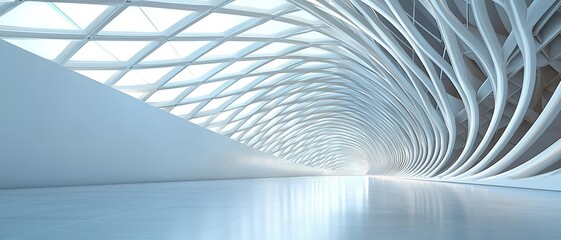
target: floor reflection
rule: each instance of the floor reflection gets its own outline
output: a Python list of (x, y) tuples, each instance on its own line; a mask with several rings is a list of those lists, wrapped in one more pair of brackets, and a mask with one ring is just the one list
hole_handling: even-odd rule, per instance
[(559, 239), (561, 235), (561, 192), (544, 191), (370, 177), (335, 177), (315, 177), (283, 178), (120, 185), (14, 190), (0, 190), (0, 239), (249, 239), (529, 239)]

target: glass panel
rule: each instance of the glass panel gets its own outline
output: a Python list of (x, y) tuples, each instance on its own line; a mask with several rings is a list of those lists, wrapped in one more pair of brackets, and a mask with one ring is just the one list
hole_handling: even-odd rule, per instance
[(147, 102), (165, 102), (174, 100), (177, 97), (188, 87), (183, 87), (181, 88), (176, 88), (160, 90), (157, 91), (151, 96), (145, 101)]
[(219, 81), (217, 82), (205, 83), (199, 86), (192, 92), (188, 95), (188, 98), (195, 98), (204, 97), (209, 95), (219, 89), (226, 81)]
[(259, 109), (257, 108), (260, 107), (262, 104), (262, 102), (256, 102), (258, 103), (253, 103), (246, 106), (243, 110), (239, 112), (235, 118), (234, 118), (235, 120), (245, 118), (252, 114)]
[(248, 57), (266, 56), (270, 56), (279, 55), (287, 51), (296, 45), (292, 44), (279, 42), (274, 42), (258, 50), (251, 53)]
[(297, 69), (306, 68), (323, 68), (332, 66), (331, 64), (323, 62), (307, 62), (297, 67)]
[(242, 106), (248, 105), (254, 99), (263, 91), (261, 90), (258, 90), (254, 91), (248, 92), (243, 95), (237, 99), (231, 104), (229, 105), (233, 108), (237, 107)]
[(173, 25), (182, 19), (186, 17), (192, 13), (192, 11), (181, 10), (173, 9), (155, 8), (151, 7), (141, 7), (142, 10), (150, 20), (156, 28), (157, 30), (161, 32), (166, 30)]
[(236, 0), (231, 3), (223, 7), (229, 9), (234, 9), (246, 11), (252, 11), (262, 13), (273, 13), (279, 10), (289, 3), (285, 0), (263, 0), (259, 1), (251, 0)]
[(188, 104), (177, 106), (170, 111), (171, 114), (176, 115), (186, 115), (191, 113), (200, 103), (190, 103), (192, 104)]
[[(242, 126), (240, 126), (240, 130), (241, 129), (252, 127), (257, 128), (260, 126), (255, 126), (256, 121), (262, 117), (263, 113), (255, 113), (246, 120)], [(247, 115), (247, 113), (242, 113), (246, 110), (244, 108), (244, 111), (241, 111), (240, 114), (237, 115), (236, 118), (240, 117), (240, 119), (245, 118), (240, 116)], [(261, 103), (256, 103), (257, 106), (261, 105)]]
[(178, 59), (182, 58), (180, 56), (174, 48), (167, 42), (161, 46), (141, 61), (142, 62), (149, 62), (153, 61), (170, 60)]
[(202, 56), (201, 59), (205, 59), (228, 58), (235, 58), (240, 57), (240, 52), (242, 51), (254, 43), (255, 42), (237, 41), (229, 41), (223, 43), (217, 47), (213, 48), (213, 49)]
[(6, 38), (4, 40), (12, 44), (32, 53), (44, 58), (51, 60), (55, 59), (71, 42), (71, 40), (51, 39), (14, 39)]
[(54, 5), (60, 9), (67, 16), (81, 29), (85, 29), (98, 17), (108, 8), (108, 6), (102, 5), (87, 4), (67, 3), (54, 3)]
[(316, 31), (313, 31), (309, 32), (293, 36), (288, 39), (293, 39), (295, 40), (311, 42), (324, 41), (333, 40), (333, 39), (323, 34)]
[(141, 50), (151, 42), (145, 41), (96, 41), (99, 45), (114, 56), (120, 61), (127, 61), (135, 55)]
[(239, 75), (247, 73), (257, 62), (258, 61), (237, 61), (222, 70), (213, 77), (216, 78), (234, 75)]
[(101, 30), (101, 33), (108, 32), (159, 32), (156, 28), (147, 17), (139, 7), (129, 6)]
[(236, 122), (233, 122), (226, 125), (222, 130), (222, 132), (229, 132), (236, 129), (240, 124), (240, 121)]
[(248, 30), (240, 34), (240, 36), (251, 37), (265, 37), (270, 38), (279, 37), (290, 30), (294, 31), (295, 30), (300, 27), (288, 23), (272, 20), (255, 27)]
[(248, 130), (244, 136), (244, 140), (245, 139), (249, 138), (253, 136), (257, 133), (258, 129), (259, 128), (252, 128)]
[(221, 128), (221, 126), (217, 126), (209, 127), (211, 126), (206, 126), (207, 129), (216, 133), (220, 133), (219, 131)]
[(211, 64), (204, 64), (190, 65), (183, 70), (172, 78), (169, 82), (170, 83), (183, 82), (195, 82), (195, 80), (203, 80), (201, 79), (205, 74), (209, 73), (218, 66), (222, 64), (220, 63), (215, 63)]
[[(231, 135), (230, 138), (236, 141), (238, 141), (239, 137), (241, 137), (242, 132), (240, 131), (241, 132), (237, 132)], [(225, 132), (224, 128), (222, 131), (223, 132)]]
[(212, 13), (197, 22), (183, 31), (180, 35), (185, 34), (197, 34), (202, 35), (206, 34), (215, 35), (219, 35), (224, 33), (242, 23), (250, 19), (250, 17), (218, 13)]
[(114, 86), (123, 86), (140, 85), (153, 84), (159, 80), (173, 69), (173, 67), (167, 67), (165, 68), (160, 68), (138, 69), (132, 70), (126, 73)]
[(293, 73), (278, 73), (273, 75), (261, 82), (257, 85), (259, 87), (273, 84), (285, 79), (295, 74)]
[(169, 42), (182, 58), (189, 56), (210, 42), (208, 41), (171, 41)]
[(238, 80), (227, 88), (227, 89), (222, 92), (225, 94), (227, 94), (234, 93), (246, 88), (247, 87), (259, 78), (261, 76), (254, 76), (252, 77), (245, 77)]
[(330, 76), (330, 75), (323, 73), (319, 73), (315, 72), (317, 73), (307, 73), (297, 77), (299, 78), (297, 79), (308, 79), (319, 78), (323, 77)]
[(267, 112), (267, 113), (260, 121), (260, 122), (264, 122), (268, 121), (273, 118), (277, 116), (280, 112), (286, 108), (285, 106), (278, 106), (280, 107), (275, 107), (275, 108)]
[(51, 3), (43, 2), (30, 2), (26, 1), (21, 4), (4, 15), (0, 16), (0, 25), (5, 26), (28, 28), (56, 29), (61, 30), (79, 30), (79, 27), (61, 12), (60, 12), (58, 8)]
[(146, 7), (139, 7), (131, 6), (127, 8), (108, 24), (101, 32), (163, 32), (180, 20), (186, 17), (192, 13), (192, 11)]
[(98, 44), (95, 42), (88, 42), (76, 53), (70, 59), (70, 61), (118, 61), (118, 59), (116, 58), (104, 49)]
[(205, 116), (203, 117), (195, 118), (188, 120), (191, 122), (200, 126), (205, 127), (206, 123), (210, 118), (212, 116)]
[(152, 0), (150, 1), (157, 2), (170, 3), (177, 4), (196, 5), (214, 5), (223, 1), (224, 0), (191, 0), (187, 1), (183, 0)]
[(168, 60), (174, 60), (186, 58), (201, 47), (208, 43), (207, 41), (185, 41), (183, 42), (166, 42), (156, 50), (144, 59), (143, 58), (142, 62), (146, 62)]
[(142, 41), (90, 41), (83, 46), (70, 60), (73, 61), (127, 61), (136, 54), (150, 42)]
[(324, 56), (333, 55), (333, 53), (329, 51), (322, 49), (314, 47), (309, 47), (290, 54), (288, 55), (292, 56), (293, 55), (310, 57), (311, 56), (315, 56), (319, 57), (320, 56)]
[(200, 110), (200, 112), (213, 111), (219, 109), (220, 107), (231, 99), (231, 97), (222, 97), (224, 98), (219, 98), (211, 100), (211, 101)]
[(144, 96), (145, 92), (139, 91), (133, 91), (135, 90), (129, 91), (123, 90), (122, 92), (134, 98), (139, 99), (143, 96)]
[(115, 70), (76, 70), (76, 72), (82, 75), (99, 82), (101, 83), (105, 83), (117, 73), (121, 71)]
[(320, 20), (311, 14), (303, 10), (298, 11), (294, 12), (284, 15), (283, 17), (291, 18), (292, 19), (297, 20), (310, 24), (314, 24), (321, 23), (321, 20)]
[(219, 113), (213, 120), (212, 123), (219, 123), (219, 122), (227, 120), (236, 110), (237, 109), (232, 109), (234, 110), (231, 110)]
[(260, 72), (277, 71), (285, 68), (290, 65), (295, 64), (293, 63), (297, 62), (301, 60), (287, 59), (278, 59), (271, 61), (260, 67), (256, 70), (253, 72)]

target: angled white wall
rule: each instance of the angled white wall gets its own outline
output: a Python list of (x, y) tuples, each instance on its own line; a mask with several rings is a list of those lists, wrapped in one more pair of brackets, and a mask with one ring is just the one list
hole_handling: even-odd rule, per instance
[(47, 60), (43, 59), (0, 40), (0, 188), (38, 187), (53, 186), (190, 180), (309, 175), (325, 174), (314, 169), (298, 165), (252, 149), (141, 102), (111, 88), (93, 81)]

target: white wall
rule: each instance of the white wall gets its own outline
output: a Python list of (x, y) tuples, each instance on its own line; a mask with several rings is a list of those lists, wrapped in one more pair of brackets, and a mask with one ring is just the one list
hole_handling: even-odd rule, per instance
[(141, 102), (104, 85), (98, 83), (51, 62), (40, 58), (0, 40), (0, 188), (36, 187), (164, 181), (310, 175), (325, 174), (317, 170), (301, 166), (252, 149)]

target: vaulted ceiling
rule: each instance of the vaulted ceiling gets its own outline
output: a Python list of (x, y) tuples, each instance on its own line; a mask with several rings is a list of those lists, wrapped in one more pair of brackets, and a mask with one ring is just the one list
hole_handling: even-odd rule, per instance
[(177, 116), (252, 147), (293, 162), (342, 173), (360, 173), (457, 179), (483, 178), (493, 176), (526, 177), (555, 172), (561, 167), (561, 122), (559, 118), (561, 92), (558, 88), (561, 68), (561, 21), (560, 2), (551, 0), (533, 1), (402, 0), (398, 1), (350, 0), (338, 1), (262, 0), (206, 0), (184, 1), (177, 0), (27, 1), (0, 1), (0, 38)]

